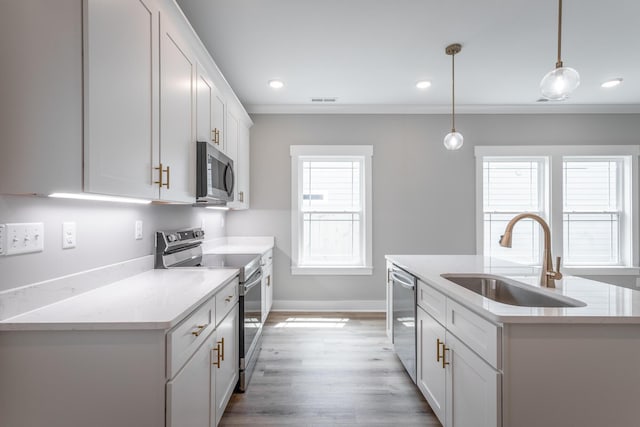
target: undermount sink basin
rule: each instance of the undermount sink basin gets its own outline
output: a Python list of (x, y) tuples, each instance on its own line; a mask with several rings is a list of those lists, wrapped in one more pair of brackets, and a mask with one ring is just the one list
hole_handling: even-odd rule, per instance
[(500, 276), (485, 274), (442, 274), (441, 277), (491, 300), (505, 304), (529, 307), (582, 307), (586, 305), (585, 303), (565, 296), (557, 295), (549, 295), (544, 291), (535, 289), (528, 285)]

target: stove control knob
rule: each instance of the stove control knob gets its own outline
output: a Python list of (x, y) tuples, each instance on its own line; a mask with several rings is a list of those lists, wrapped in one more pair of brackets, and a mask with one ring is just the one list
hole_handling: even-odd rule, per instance
[(174, 242), (179, 239), (178, 238), (175, 234), (170, 234), (166, 236), (168, 237), (167, 238), (168, 242)]

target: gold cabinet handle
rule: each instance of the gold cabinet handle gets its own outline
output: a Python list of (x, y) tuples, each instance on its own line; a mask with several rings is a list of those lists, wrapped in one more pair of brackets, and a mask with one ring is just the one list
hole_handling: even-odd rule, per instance
[(449, 349), (443, 342), (442, 345), (442, 368), (445, 369), (446, 365), (448, 365), (451, 363), (447, 362), (446, 361), (446, 352), (450, 350)]
[(216, 144), (219, 145), (220, 143), (220, 130), (218, 129), (216, 129)]
[(216, 143), (216, 129), (212, 129), (211, 132), (212, 135), (211, 140), (214, 143)]
[(437, 339), (437, 362), (441, 362), (440, 361), (443, 356), (440, 352), (440, 346), (443, 345), (444, 347), (444, 342)]
[(243, 197), (244, 195), (242, 191), (240, 191), (239, 194), (239, 201), (241, 202), (245, 201), (243, 199), (245, 198)]
[(234, 296), (233, 295), (229, 295), (226, 299), (225, 297), (225, 302), (227, 302), (227, 303), (231, 301), (232, 300)]
[(161, 164), (160, 162), (159, 167), (154, 167), (154, 170), (158, 170), (159, 172), (159, 179), (158, 181), (154, 181), (154, 184), (159, 184), (159, 187), (162, 188), (163, 184), (163, 177), (162, 166), (162, 162)]
[(192, 331), (191, 334), (197, 337), (201, 334), (208, 325), (209, 324), (204, 324), (206, 325), (197, 325), (197, 329), (196, 331)]
[[(160, 189), (161, 188), (165, 185), (168, 190), (170, 187), (170, 168), (168, 165), (166, 169), (163, 169), (163, 166), (161, 162), (158, 167), (154, 167), (154, 170), (158, 170), (159, 172), (159, 179), (158, 181), (154, 181), (154, 184), (159, 184)], [(167, 176), (167, 180), (165, 184), (163, 181), (163, 173), (165, 173), (166, 171)]]
[[(220, 345), (218, 341), (218, 345), (214, 348), (211, 350), (216, 352), (215, 359), (216, 360), (212, 361), (212, 365), (216, 366), (219, 370), (220, 367), (221, 357)], [(213, 354), (212, 356), (212, 360), (214, 358)]]
[(221, 355), (221, 360), (224, 361), (224, 337), (219, 341), (217, 341), (219, 347), (220, 346), (222, 347), (221, 352), (219, 349), (219, 355)]

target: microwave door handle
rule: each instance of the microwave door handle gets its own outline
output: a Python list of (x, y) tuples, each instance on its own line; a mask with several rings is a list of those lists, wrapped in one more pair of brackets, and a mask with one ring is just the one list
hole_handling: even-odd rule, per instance
[[(233, 168), (229, 162), (226, 166), (224, 176), (224, 184), (228, 195), (231, 196), (233, 192), (235, 181)], [(230, 175), (230, 179), (231, 183), (228, 182), (229, 171), (231, 172)]]

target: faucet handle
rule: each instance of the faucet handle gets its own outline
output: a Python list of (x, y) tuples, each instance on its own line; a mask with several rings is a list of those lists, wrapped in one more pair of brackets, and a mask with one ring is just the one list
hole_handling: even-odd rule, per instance
[(563, 276), (561, 272), (560, 273), (561, 263), (561, 257), (559, 256), (557, 257), (556, 258), (556, 265), (554, 278), (558, 280), (561, 279), (562, 279)]

